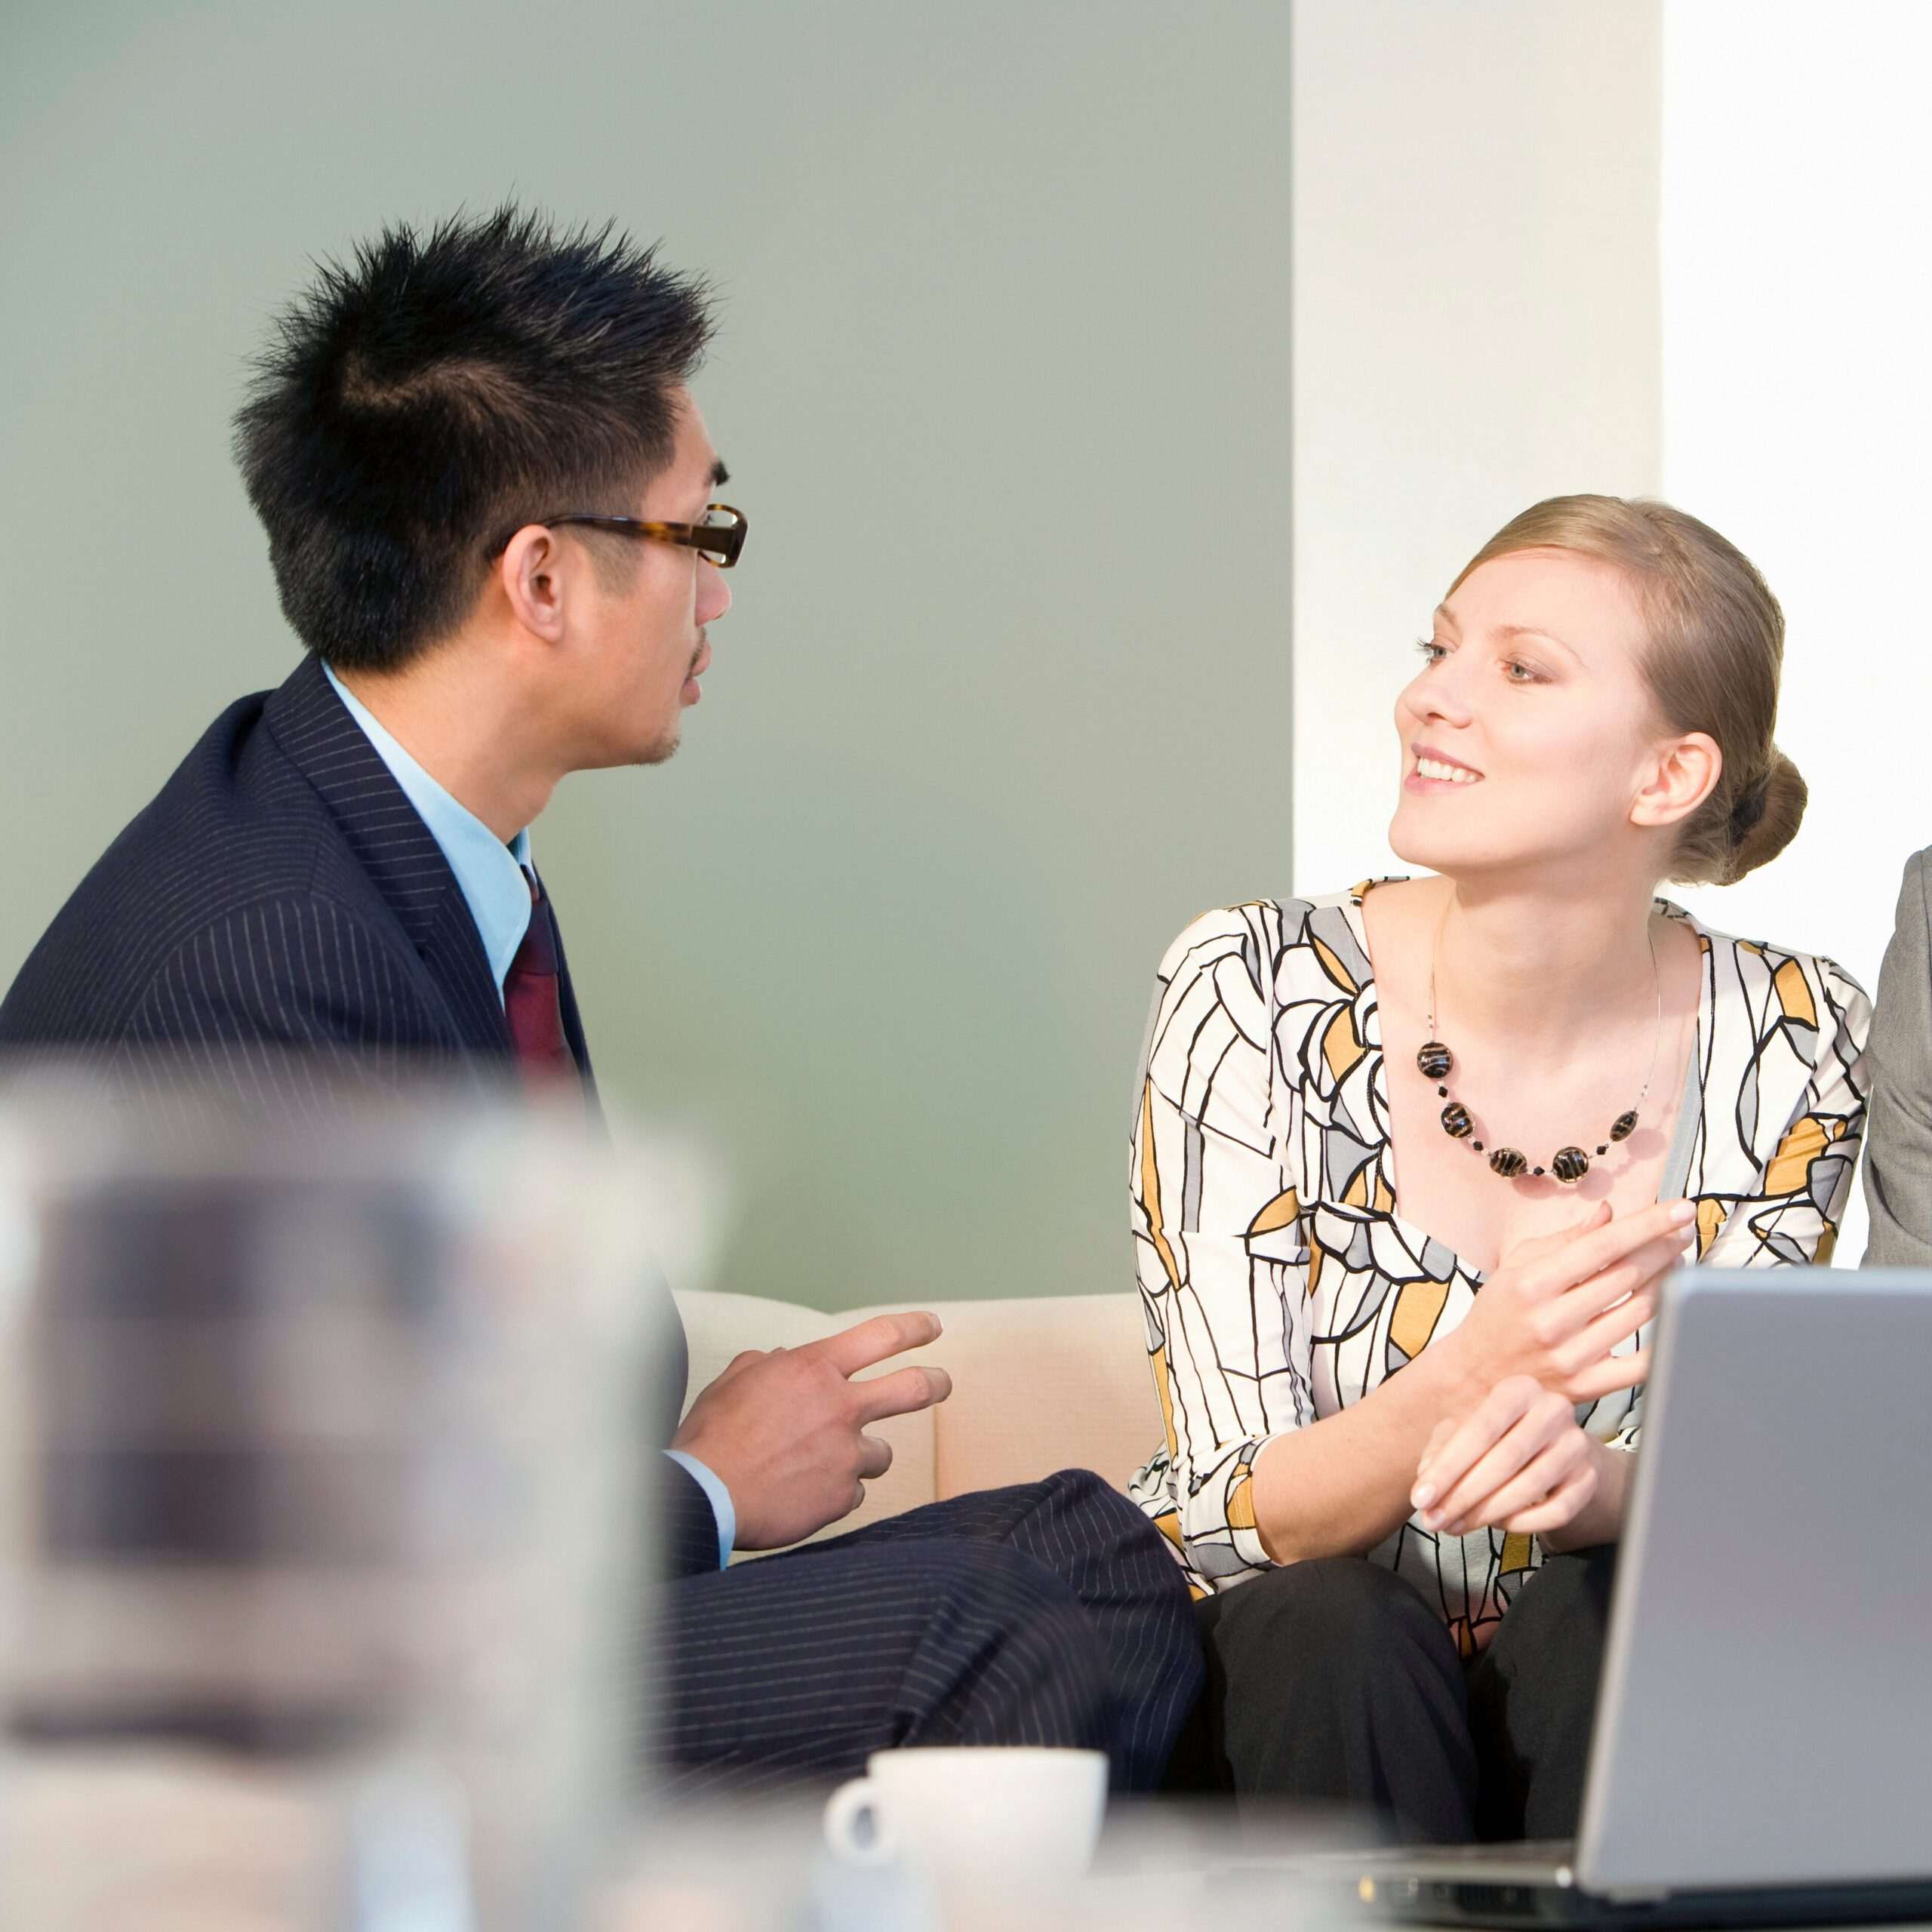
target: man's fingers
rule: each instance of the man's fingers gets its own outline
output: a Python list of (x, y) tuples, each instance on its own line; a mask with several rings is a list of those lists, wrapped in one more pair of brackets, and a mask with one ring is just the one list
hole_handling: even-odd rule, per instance
[(884, 1417), (918, 1411), (946, 1400), (952, 1392), (951, 1379), (944, 1369), (918, 1364), (853, 1384), (852, 1392), (857, 1401), (857, 1417), (861, 1426)]
[(891, 1444), (881, 1438), (862, 1435), (860, 1438), (860, 1455), (859, 1473), (861, 1480), (871, 1480), (884, 1475), (893, 1463), (894, 1452)]
[(943, 1331), (938, 1317), (928, 1312), (911, 1312), (878, 1315), (821, 1340), (803, 1345), (800, 1352), (820, 1355), (847, 1377), (893, 1355), (936, 1341)]

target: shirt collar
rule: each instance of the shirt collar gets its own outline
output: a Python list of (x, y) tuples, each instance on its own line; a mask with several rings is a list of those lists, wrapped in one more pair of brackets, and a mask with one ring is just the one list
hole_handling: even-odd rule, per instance
[(500, 996), (504, 978), (527, 931), (532, 909), (529, 888), (523, 868), (529, 863), (530, 843), (527, 827), (506, 845), (423, 768), (325, 663), (323, 669), (332, 688), (436, 841), (469, 906)]

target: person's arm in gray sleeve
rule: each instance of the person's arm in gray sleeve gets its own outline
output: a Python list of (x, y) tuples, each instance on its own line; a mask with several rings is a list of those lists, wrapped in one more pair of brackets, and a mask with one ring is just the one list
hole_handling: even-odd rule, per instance
[(1863, 1266), (1932, 1266), (1932, 912), (1928, 912), (1927, 872), (1932, 848), (1916, 853), (1906, 863), (1892, 937), (1881, 967), (1869, 1049), (1872, 1071), (1871, 1110), (1865, 1141), (1865, 1185), (1871, 1228)]

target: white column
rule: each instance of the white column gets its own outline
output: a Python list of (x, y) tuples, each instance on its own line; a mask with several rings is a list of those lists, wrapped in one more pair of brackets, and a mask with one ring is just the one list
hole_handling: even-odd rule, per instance
[(1734, 888), (1695, 894), (1699, 915), (1725, 929), (1830, 952), (1871, 989), (1889, 933), (1903, 862), (1932, 838), (1927, 712), (1932, 697), (1932, 607), (1924, 568), (1932, 530), (1932, 251), (1926, 217), (1932, 142), (1924, 93), (1932, 64), (1932, 9), (1918, 0), (1672, 0), (1666, 8), (1663, 239), (1666, 489), (1672, 499), (1718, 527), (1758, 563), (1785, 608), (1789, 635), (1778, 737), (1812, 788), (1803, 829), (1783, 857)]
[(1398, 775), (1392, 702), (1413, 667), (1413, 647), (1456, 570), (1503, 521), (1543, 496), (1576, 491), (1654, 493), (1661, 475), (1657, 263), (1660, 6), (1652, 0), (1608, 6), (1551, 6), (1535, 0), (1297, 0), (1294, 51), (1294, 889), (1329, 891), (1397, 866), (1384, 841)]

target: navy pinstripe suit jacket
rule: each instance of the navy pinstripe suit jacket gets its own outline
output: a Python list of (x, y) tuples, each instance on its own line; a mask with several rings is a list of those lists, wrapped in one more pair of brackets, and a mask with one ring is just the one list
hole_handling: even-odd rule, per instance
[[(438, 844), (311, 657), (278, 688), (232, 704), (87, 875), (31, 953), (0, 1010), (0, 1047), (72, 1053), (110, 1064), (182, 1051), (224, 1052), (270, 1081), (289, 1054), (349, 1059), (389, 1078), (463, 1069), (506, 1076), (515, 1061), (499, 992), (468, 905)], [(716, 1567), (716, 1526), (701, 1489), (683, 1469), (665, 1460), (663, 1507), (675, 1574)], [(589, 1086), (592, 1069), (567, 964), (560, 983), (565, 1032)], [(673, 1314), (675, 1383), (682, 1394), (684, 1340)]]

